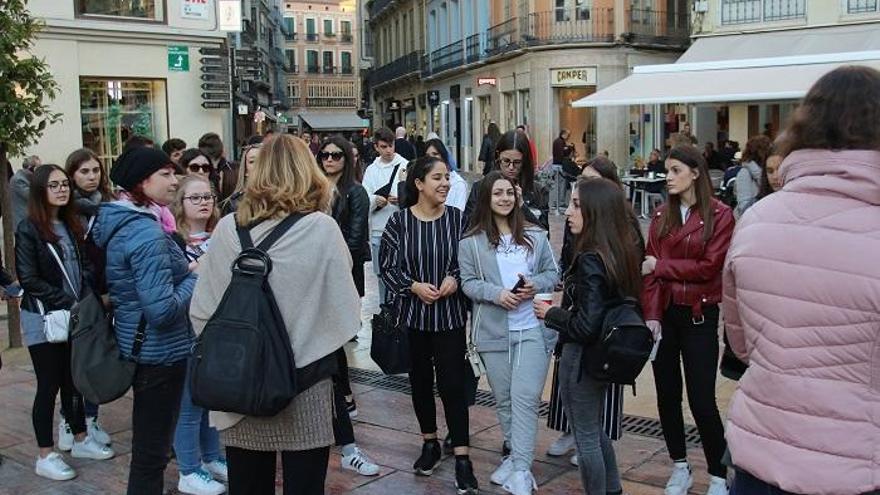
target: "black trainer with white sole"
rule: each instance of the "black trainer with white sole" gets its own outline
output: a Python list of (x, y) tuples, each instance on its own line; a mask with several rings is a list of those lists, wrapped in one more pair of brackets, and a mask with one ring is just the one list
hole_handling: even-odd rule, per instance
[(416, 474), (424, 476), (430, 476), (440, 463), (442, 456), (442, 449), (439, 441), (435, 439), (424, 441), (421, 455), (414, 463), (413, 468)]
[(461, 458), (456, 458), (455, 471), (455, 485), (458, 495), (475, 495), (479, 493), (479, 489), (477, 480), (473, 472), (473, 467), (469, 458), (465, 457)]

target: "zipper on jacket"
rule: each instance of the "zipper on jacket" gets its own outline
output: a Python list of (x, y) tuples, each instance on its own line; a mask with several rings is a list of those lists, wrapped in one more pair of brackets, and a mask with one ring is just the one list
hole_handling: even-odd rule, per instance
[[(686, 238), (685, 247), (685, 259), (688, 259), (689, 242), (692, 235), (693, 234), (688, 234)], [(683, 303), (686, 303), (687, 299), (686, 295), (687, 287), (687, 282), (683, 280), (683, 294), (682, 299), (683, 297)]]

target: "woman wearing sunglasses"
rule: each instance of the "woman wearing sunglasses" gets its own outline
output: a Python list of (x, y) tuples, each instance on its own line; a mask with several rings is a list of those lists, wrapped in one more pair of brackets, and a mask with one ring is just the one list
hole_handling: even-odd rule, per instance
[(214, 168), (208, 156), (198, 148), (191, 148), (184, 151), (179, 161), (181, 167), (186, 175), (195, 175), (200, 176), (209, 181), (214, 182)]
[[(335, 135), (324, 140), (317, 155), (318, 163), (334, 187), (332, 199), (331, 214), (339, 225), (353, 261), (352, 274), (359, 296), (364, 297), (364, 262), (371, 260), (369, 241), (369, 199), (365, 190), (357, 180), (358, 171), (352, 155), (352, 144), (340, 136)], [(373, 476), (379, 474), (379, 467), (360, 450), (355, 442), (351, 419), (357, 416), (357, 410), (350, 384), (347, 358), (343, 347), (336, 351), (338, 363), (338, 371), (333, 380), (334, 396), (336, 406), (333, 421), (335, 443), (342, 448), (341, 466), (345, 469), (352, 470), (364, 476)]]

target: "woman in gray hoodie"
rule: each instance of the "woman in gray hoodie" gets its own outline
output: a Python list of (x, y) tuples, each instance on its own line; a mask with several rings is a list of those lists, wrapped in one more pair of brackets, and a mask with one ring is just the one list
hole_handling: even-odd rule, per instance
[(552, 292), (558, 280), (558, 271), (546, 232), (539, 227), (526, 224), (519, 188), (497, 170), (487, 175), (480, 183), (470, 229), (459, 243), (459, 261), (463, 291), (474, 303), (471, 341), (484, 363), (497, 404), (496, 409), (505, 439), (503, 462), (491, 476), (491, 481), (516, 495), (528, 495), (536, 485), (531, 469), (534, 454), (538, 421), (538, 408), (557, 334), (544, 326), (533, 313), (531, 301), (537, 293)]
[(737, 175), (735, 188), (737, 201), (734, 213), (738, 219), (741, 215), (758, 200), (762, 189), (762, 178), (767, 159), (771, 153), (772, 143), (769, 137), (762, 135), (749, 138), (742, 156), (742, 167)]

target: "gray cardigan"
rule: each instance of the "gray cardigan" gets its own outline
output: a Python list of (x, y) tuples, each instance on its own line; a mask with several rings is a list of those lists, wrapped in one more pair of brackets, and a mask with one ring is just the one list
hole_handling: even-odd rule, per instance
[[(473, 341), (479, 352), (492, 352), (509, 351), (509, 329), (507, 311), (497, 303), (502, 290), (511, 288), (502, 286), (502, 280), (496, 259), (496, 250), (489, 243), (485, 232), (462, 239), (459, 243), (458, 263), (460, 268), (462, 291), (473, 301), (472, 316), (472, 329)], [(545, 293), (553, 291), (559, 279), (558, 269), (546, 231), (536, 228), (526, 230), (526, 234), (533, 244), (535, 260), (535, 272), (531, 279), (538, 293)], [(552, 349), (558, 336), (557, 332), (545, 328), (544, 337), (548, 349)], [(483, 277), (479, 276), (481, 266)]]

